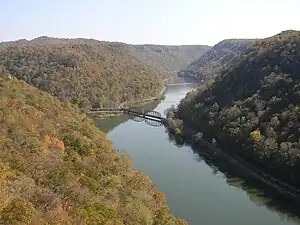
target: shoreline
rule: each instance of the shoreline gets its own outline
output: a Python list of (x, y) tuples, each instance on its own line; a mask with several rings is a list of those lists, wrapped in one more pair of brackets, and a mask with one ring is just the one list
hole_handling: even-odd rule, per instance
[[(283, 197), (287, 197), (299, 203), (300, 203), (300, 192), (294, 187), (280, 180), (275, 178), (254, 165), (247, 162), (238, 156), (233, 156), (229, 154), (224, 150), (217, 146), (202, 138), (198, 139), (199, 140), (194, 140), (194, 135), (200, 132), (193, 131), (185, 126), (183, 130), (188, 130), (191, 135), (182, 135), (180, 137), (184, 143), (192, 147), (195, 146), (198, 151), (200, 146), (202, 147), (201, 151), (205, 151), (211, 157), (215, 160), (223, 160), (223, 162), (232, 166), (242, 171), (238, 172), (242, 172), (240, 176), (245, 177), (243, 176), (247, 175), (263, 184), (277, 192), (284, 195)], [(179, 136), (175, 134), (167, 127), (167, 129), (175, 138)]]
[[(137, 106), (137, 105), (140, 106), (152, 101), (157, 100), (161, 98), (163, 98), (164, 94), (166, 90), (166, 86), (164, 85), (162, 89), (156, 96), (147, 98), (146, 99), (134, 101), (134, 102), (130, 104), (129, 102), (129, 105), (134, 106), (132, 105)], [(116, 108), (121, 109), (124, 104), (128, 104), (128, 102), (124, 102), (122, 103)]]
[[(155, 96), (151, 97), (141, 100), (137, 100), (133, 102), (123, 102), (118, 105), (117, 109), (123, 108), (125, 106), (123, 105), (129, 104), (129, 107), (140, 107), (152, 102), (156, 100), (159, 100), (164, 98), (164, 94), (168, 86), (176, 86), (188, 84), (194, 84), (192, 83), (168, 83), (168, 81), (172, 81), (172, 79), (168, 78), (167, 78), (163, 80), (163, 87), (161, 91)], [(114, 112), (107, 112), (99, 113), (100, 111), (93, 112), (93, 111), (88, 110), (87, 113), (89, 115), (100, 118), (111, 117), (113, 117), (122, 115), (122, 113)]]
[[(140, 107), (150, 102), (164, 98), (164, 94), (166, 90), (166, 85), (164, 85), (161, 91), (155, 96), (147, 98), (142, 100), (138, 100), (131, 103), (129, 103), (130, 107), (131, 106)], [(101, 113), (101, 111), (91, 112), (93, 111), (87, 111), (87, 115), (94, 116), (92, 117), (102, 118), (113, 117), (123, 115), (123, 113), (122, 112), (116, 113), (110, 112), (105, 112)], [(129, 102), (123, 102), (116, 108), (118, 109), (123, 108), (125, 104), (128, 104), (128, 103)]]

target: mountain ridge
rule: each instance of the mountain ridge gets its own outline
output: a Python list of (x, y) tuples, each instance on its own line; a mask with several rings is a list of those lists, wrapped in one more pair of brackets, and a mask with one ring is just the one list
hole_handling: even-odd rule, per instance
[(10, 74), (50, 93), (62, 100), (69, 100), (79, 105), (83, 108), (90, 108), (94, 106), (99, 106), (99, 101), (103, 105), (115, 107), (122, 102), (129, 100), (141, 100), (145, 98), (154, 96), (161, 91), (163, 84), (163, 75), (161, 72), (140, 60), (136, 55), (130, 53), (127, 45), (120, 43), (111, 43), (82, 39), (71, 40), (51, 39), (43, 37), (28, 43), (15, 43), (15, 42), (3, 44), (0, 50), (0, 67), (10, 73)]
[[(78, 43), (85, 43), (87, 40), (91, 43), (99, 43), (117, 44), (128, 47), (128, 51), (132, 53), (142, 60), (144, 63), (148, 64), (166, 74), (165, 77), (176, 75), (177, 71), (185, 67), (190, 63), (197, 59), (205, 52), (211, 48), (210, 46), (206, 45), (175, 45), (141, 44), (128, 44), (123, 42), (111, 41), (102, 41), (90, 38), (57, 38), (45, 36), (41, 36), (30, 40), (22, 39), (14, 41), (2, 42), (2, 45), (29, 44), (57, 44)], [(0, 44), (0, 50), (1, 48), (1, 42)]]
[(237, 39), (231, 38), (233, 39), (226, 39), (221, 41), (208, 50), (201, 56), (196, 60), (190, 64), (184, 69), (178, 72), (178, 76), (185, 77), (192, 79), (198, 82), (205, 82), (218, 76), (222, 73), (222, 70), (226, 69), (227, 66), (233, 64), (239, 60), (239, 57), (258, 39)]
[(40, 36), (29, 41), (23, 39), (15, 41), (2, 43), (0, 45), (0, 70), (3, 70), (20, 79), (24, 80), (30, 84), (50, 93), (62, 100), (69, 100), (85, 109), (102, 105), (106, 107), (117, 107), (121, 102), (132, 101), (140, 101), (158, 95), (162, 89), (164, 80), (172, 78), (180, 67), (187, 64), (205, 51), (206, 47), (200, 46), (169, 47), (153, 45), (138, 46), (117, 42), (108, 42), (81, 38), (73, 39), (55, 38), (44, 36)]
[(201, 133), (210, 141), (215, 140), (230, 154), (241, 157), (265, 172), (296, 188), (300, 188), (300, 178), (298, 174), (300, 167), (300, 124), (300, 112), (299, 108), (300, 100), (299, 88), (300, 84), (300, 31), (283, 31), (277, 35), (256, 41), (244, 54), (238, 62), (232, 65), (211, 83), (206, 86), (188, 94), (174, 111), (173, 130), (177, 125), (179, 136), (183, 124), (192, 128)]

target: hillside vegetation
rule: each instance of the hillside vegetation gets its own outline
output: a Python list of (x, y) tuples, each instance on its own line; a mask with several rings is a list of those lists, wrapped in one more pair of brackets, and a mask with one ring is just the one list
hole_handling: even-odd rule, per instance
[(207, 51), (199, 58), (177, 74), (184, 77), (190, 78), (198, 82), (204, 82), (209, 80), (221, 74), (223, 69), (228, 67), (229, 65), (233, 65), (242, 59), (244, 52), (256, 41), (253, 39), (227, 39), (229, 40), (224, 40), (220, 42)]
[(0, 196), (0, 224), (28, 225), (33, 224), (70, 224), (143, 225), (172, 225), (186, 224), (185, 221), (177, 219), (169, 214), (164, 195), (156, 190), (150, 179), (132, 168), (128, 156), (116, 152), (113, 148), (111, 142), (106, 139), (106, 135), (95, 127), (90, 119), (84, 114), (80, 114), (78, 108), (66, 101), (60, 102), (49, 94), (30, 86), (23, 81), (4, 76), (0, 76)]
[(163, 87), (163, 79), (168, 79), (174, 76), (180, 69), (185, 67), (191, 62), (202, 55), (210, 47), (206, 46), (170, 46), (148, 45), (132, 45), (116, 42), (107, 42), (81, 38), (75, 39), (54, 38), (42, 36), (30, 41), (23, 39), (16, 41), (0, 43), (0, 72), (8, 73), (40, 89), (48, 92), (62, 100), (69, 100), (85, 109), (102, 106), (107, 107), (115, 107), (122, 103), (130, 100), (132, 102), (154, 97), (159, 94)]
[(236, 65), (232, 65), (214, 82), (204, 90), (200, 90), (189, 93), (179, 106), (175, 113), (176, 119), (172, 121), (171, 127), (176, 130), (179, 135), (182, 130), (182, 123), (179, 119), (183, 120), (183, 124), (203, 133), (208, 138), (215, 138), (222, 147), (233, 155), (238, 155), (277, 178), (300, 189), (300, 178), (299, 174), (300, 166), (300, 66), (300, 31), (284, 31), (278, 35), (258, 41), (246, 51), (244, 56)]
[(204, 45), (186, 45), (178, 46), (156, 45), (133, 45), (134, 49), (133, 49), (136, 53), (140, 55), (140, 59), (156, 68), (165, 74), (165, 78), (171, 78), (175, 76), (178, 71), (186, 67), (191, 63), (197, 59), (212, 47)]
[(161, 90), (163, 86), (163, 76), (161, 72), (140, 60), (130, 49), (128, 45), (121, 43), (102, 42), (90, 39), (61, 39), (55, 38), (41, 37), (30, 41), (23, 40), (15, 42), (2, 43), (0, 49), (0, 71), (10, 74), (40, 89), (50, 93), (62, 100), (70, 100), (74, 103), (78, 104), (81, 108), (90, 108), (93, 106), (99, 106), (99, 102), (106, 107), (115, 107), (122, 102), (129, 100), (141, 100), (150, 97), (156, 96)]

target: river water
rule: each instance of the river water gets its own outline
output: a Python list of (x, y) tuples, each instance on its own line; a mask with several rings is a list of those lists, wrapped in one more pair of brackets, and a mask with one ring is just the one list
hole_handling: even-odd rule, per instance
[[(163, 126), (159, 127), (150, 126), (144, 122), (136, 122), (131, 120), (126, 116), (122, 116), (103, 120), (96, 120), (96, 125), (108, 133), (108, 137), (113, 143), (116, 149), (127, 151), (132, 158), (134, 167), (143, 171), (157, 185), (159, 190), (163, 192), (167, 195), (167, 202), (170, 208), (171, 212), (180, 217), (184, 217), (192, 225), (279, 225), (286, 224), (293, 225), (300, 224), (299, 218), (295, 215), (299, 213), (299, 209), (286, 202), (278, 201), (274, 201), (274, 197), (264, 191), (260, 190), (256, 185), (250, 185), (243, 180), (227, 173), (231, 171), (225, 171), (214, 166), (194, 151), (188, 146), (177, 146), (170, 139)], [(166, 99), (158, 104), (153, 103), (149, 107), (163, 114), (164, 110), (173, 105), (178, 103), (181, 99), (185, 97), (186, 93), (192, 90), (193, 86), (172, 86), (167, 88), (166, 95)]]

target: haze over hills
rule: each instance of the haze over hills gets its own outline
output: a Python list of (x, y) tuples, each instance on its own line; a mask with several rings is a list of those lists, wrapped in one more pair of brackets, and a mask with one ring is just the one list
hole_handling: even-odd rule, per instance
[(223, 69), (230, 65), (233, 65), (240, 60), (240, 57), (243, 57), (243, 53), (253, 44), (255, 43), (256, 39), (228, 39), (220, 42), (208, 50), (200, 57), (178, 73), (178, 77), (179, 76), (190, 78), (198, 82), (204, 82), (219, 75)]
[(241, 157), (277, 178), (300, 189), (300, 176), (298, 175), (300, 167), (300, 111), (299, 107), (300, 101), (300, 31), (288, 30), (272, 37), (256, 41), (235, 64), (229, 65), (224, 69), (224, 73), (204, 89), (200, 89), (187, 95), (175, 112), (175, 119), (172, 126), (182, 130), (181, 122), (177, 119), (182, 119), (185, 125), (203, 133), (210, 138), (215, 138), (222, 147), (230, 153)]
[(91, 224), (130, 224), (134, 225), (147, 224), (165, 224), (165, 220), (171, 225), (186, 225), (185, 221), (177, 219), (168, 212), (164, 194), (158, 192), (148, 177), (131, 168), (130, 160), (126, 154), (118, 154), (113, 148), (111, 142), (106, 139), (106, 135), (94, 126), (92, 121), (75, 106), (67, 102), (60, 102), (49, 94), (30, 86), (23, 81), (14, 78), (10, 79), (0, 73), (0, 127), (0, 224)]
[(187, 66), (191, 63), (196, 60), (208, 50), (212, 47), (204, 45), (185, 45), (179, 46), (157, 45), (153, 45), (148, 44), (144, 45), (132, 45), (141, 56), (141, 59), (146, 63), (148, 63), (159, 70), (164, 73), (166, 78), (168, 78), (176, 75), (178, 71)]

